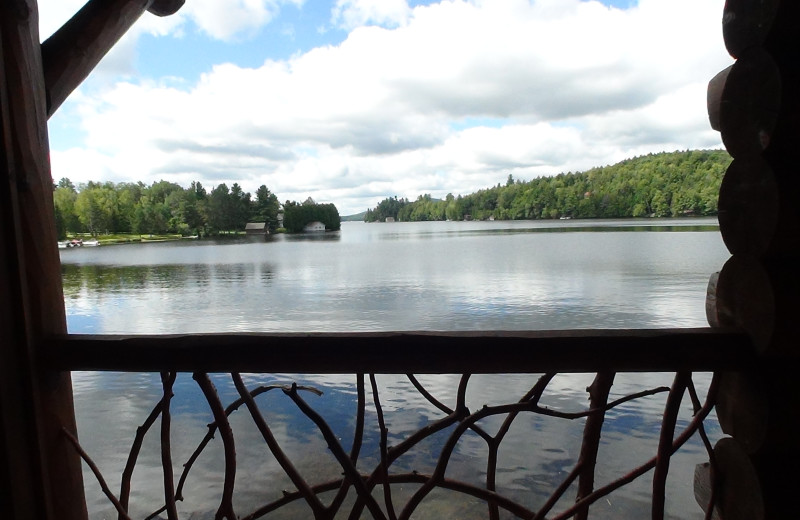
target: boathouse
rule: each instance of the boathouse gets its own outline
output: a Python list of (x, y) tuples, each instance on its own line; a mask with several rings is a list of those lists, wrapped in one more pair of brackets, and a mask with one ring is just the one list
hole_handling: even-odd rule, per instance
[(309, 233), (322, 232), (326, 231), (325, 224), (319, 221), (314, 221), (304, 225), (303, 232)]
[(245, 227), (245, 232), (247, 236), (253, 235), (253, 236), (269, 234), (269, 229), (266, 222), (248, 222)]
[[(800, 407), (800, 386), (796, 382), (799, 354), (800, 230), (800, 160), (796, 152), (800, 134), (800, 2), (794, 0), (728, 0), (720, 3), (721, 41), (737, 62), (709, 81), (708, 116), (734, 160), (724, 177), (719, 197), (719, 228), (732, 257), (711, 276), (706, 302), (709, 327), (700, 329), (592, 330), (429, 332), (258, 334), (204, 334), (136, 336), (79, 336), (67, 334), (50, 176), (47, 120), (145, 10), (162, 17), (178, 11), (184, 0), (91, 0), (48, 40), (40, 44), (37, 0), (2, 0), (0, 10), (0, 519), (85, 520), (87, 516), (81, 463), (86, 463), (122, 519), (126, 519), (130, 490), (109, 488), (101, 472), (81, 446), (73, 410), (71, 372), (85, 370), (143, 371), (162, 374), (163, 394), (154, 406), (153, 421), (159, 420), (165, 518), (178, 519), (170, 445), (169, 405), (176, 372), (191, 372), (208, 397), (222, 446), (218, 518), (236, 519), (231, 498), (236, 481), (234, 434), (208, 380), (208, 372), (321, 373), (370, 374), (456, 373), (464, 389), (470, 373), (595, 373), (578, 463), (540, 478), (562, 482), (538, 511), (507, 499), (491, 477), (483, 485), (462, 481), (445, 472), (449, 456), (443, 449), (432, 472), (391, 473), (388, 467), (406, 444), (388, 445), (384, 423), (374, 429), (382, 434), (376, 470), (367, 473), (354, 463), (359, 451), (344, 452), (328, 423), (310, 412), (306, 414), (323, 433), (328, 451), (343, 467), (337, 481), (314, 483), (297, 474), (287, 454), (276, 448), (253, 396), (257, 390), (238, 384), (240, 396), (291, 483), (270, 506), (270, 511), (299, 500), (308, 504), (310, 518), (333, 518), (333, 510), (321, 500), (338, 492), (333, 504), (351, 503), (354, 517), (384, 518), (393, 483), (416, 488), (406, 512), (432, 490), (461, 494), (484, 505), (487, 518), (496, 519), (501, 509), (518, 518), (555, 518), (549, 511), (557, 503), (570, 503), (556, 518), (591, 518), (592, 507), (613, 489), (640, 477), (651, 480), (652, 519), (664, 519), (670, 461), (690, 434), (702, 435), (702, 422), (715, 409), (725, 437), (698, 457), (695, 481), (699, 507), (727, 519), (797, 519), (800, 457), (796, 415)], [(608, 400), (613, 374), (625, 372), (674, 372), (674, 383), (667, 389), (659, 444), (645, 462), (614, 482), (595, 479), (605, 413), (618, 403)], [(496, 409), (468, 410), (460, 389), (453, 404), (435, 402), (445, 418), (431, 427), (473, 431), (496, 462), (502, 434), (483, 431), (476, 422)], [(706, 399), (699, 398), (692, 383), (692, 372), (714, 372)], [(536, 385), (524, 401), (508, 404), (505, 413), (531, 412), (538, 398)], [(675, 420), (682, 402), (695, 408), (695, 418), (683, 425)], [(137, 431), (119, 449), (140, 446)], [(279, 389), (299, 404), (296, 386)], [(359, 387), (360, 403), (365, 400), (364, 384)]]

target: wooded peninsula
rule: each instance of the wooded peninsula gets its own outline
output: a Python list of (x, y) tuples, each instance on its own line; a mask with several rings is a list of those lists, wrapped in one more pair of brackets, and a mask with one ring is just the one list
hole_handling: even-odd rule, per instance
[(387, 218), (399, 221), (457, 220), (508, 220), (531, 219), (710, 216), (717, 215), (717, 202), (721, 180), (732, 159), (725, 150), (696, 150), (653, 154), (632, 158), (610, 166), (599, 167), (576, 173), (563, 173), (550, 177), (542, 177), (527, 181), (516, 180), (509, 174), (505, 183), (464, 196), (448, 194), (444, 200), (433, 199), (429, 194), (420, 195), (415, 201), (394, 197), (384, 199), (375, 208), (367, 210), (363, 220), (367, 222), (384, 222)]
[(78, 233), (87, 233), (93, 236), (117, 234), (203, 236), (243, 232), (248, 222), (265, 222), (270, 231), (300, 232), (308, 222), (321, 221), (327, 230), (340, 230), (340, 216), (334, 204), (317, 204), (310, 198), (301, 203), (288, 200), (281, 205), (276, 195), (264, 185), (260, 186), (253, 197), (235, 182), (230, 188), (224, 183), (207, 192), (200, 182), (192, 182), (189, 188), (163, 180), (148, 186), (141, 182), (135, 183), (90, 182), (76, 186), (67, 178), (62, 178), (54, 187), (55, 218), (59, 240)]

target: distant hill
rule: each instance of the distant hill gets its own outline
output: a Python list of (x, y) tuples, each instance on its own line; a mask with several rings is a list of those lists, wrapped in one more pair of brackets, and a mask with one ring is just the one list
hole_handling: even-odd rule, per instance
[(340, 217), (342, 222), (349, 221), (364, 221), (365, 216), (367, 212), (363, 210), (363, 212), (355, 214)]
[(510, 173), (506, 182), (465, 196), (448, 194), (445, 200), (437, 200), (428, 195), (421, 195), (413, 202), (406, 199), (388, 198), (380, 202), (376, 208), (367, 210), (364, 221), (383, 221), (387, 216), (399, 221), (442, 220), (508, 220), (531, 219), (707, 216), (716, 215), (719, 189), (722, 178), (732, 159), (727, 152), (720, 150), (691, 150), (650, 154), (626, 160), (613, 165), (594, 168), (583, 172), (571, 172), (525, 181), (515, 180)]

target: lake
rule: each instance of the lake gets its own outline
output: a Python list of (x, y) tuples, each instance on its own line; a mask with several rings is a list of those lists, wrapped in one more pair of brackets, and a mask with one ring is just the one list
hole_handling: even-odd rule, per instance
[[(341, 232), (314, 235), (150, 243), (61, 250), (65, 300), (70, 333), (122, 334), (263, 331), (505, 330), (690, 327), (704, 327), (705, 290), (709, 276), (729, 258), (714, 219), (641, 220), (502, 222), (343, 223)], [(81, 440), (116, 491), (134, 433), (161, 396), (158, 374), (73, 373), (76, 412)], [(574, 464), (580, 449), (583, 422), (530, 415), (517, 419), (500, 452), (498, 487), (528, 507), (536, 508)], [(604, 428), (598, 484), (619, 476), (656, 453), (664, 394), (630, 402), (609, 412)], [(237, 514), (244, 514), (293, 487), (266, 449), (246, 410), (231, 415), (237, 443)], [(282, 392), (271, 392), (260, 402), (277, 436), (302, 472), (321, 479), (336, 478), (340, 471), (315, 428)], [(244, 375), (248, 384), (299, 382), (323, 390), (324, 397), (307, 396), (348, 447), (354, 427), (355, 376)], [(402, 376), (378, 376), (391, 445), (443, 415)], [(173, 455), (177, 474), (213, 420), (201, 392), (188, 373), (178, 377), (173, 405)], [(221, 442), (217, 438), (196, 462), (180, 507), (185, 518), (217, 509), (223, 469)], [(693, 467), (707, 458), (696, 438), (674, 459), (668, 484), (668, 518), (703, 519), (691, 493)], [(133, 510), (142, 517), (156, 509), (163, 497), (157, 427), (147, 437), (134, 478)], [(466, 393), (470, 409), (517, 400), (536, 382), (536, 375), (474, 375)], [(592, 506), (593, 518), (649, 516), (649, 483), (646, 479)], [(585, 410), (591, 375), (560, 374), (550, 384), (541, 402), (559, 411)], [(486, 446), (477, 435), (464, 435), (452, 457), (447, 475), (479, 483), (485, 476)], [(415, 518), (487, 518), (486, 507), (474, 500), (439, 492), (429, 497)], [(671, 374), (619, 374), (612, 389), (612, 398), (672, 382)], [(431, 471), (430, 457), (447, 437), (432, 438), (396, 462), (400, 469)], [(420, 377), (427, 390), (452, 407), (460, 376), (445, 374)], [(87, 499), (93, 519), (113, 516), (92, 475), (86, 472)], [(378, 459), (378, 425), (368, 423), (359, 469), (371, 468)], [(228, 375), (212, 376), (225, 404), (238, 397)], [(299, 503), (271, 518), (310, 518), (310, 511)], [(690, 405), (684, 401), (679, 427), (691, 419)], [(703, 391), (709, 375), (699, 374), (694, 381)], [(489, 419), (485, 427), (496, 429), (500, 420)], [(711, 437), (721, 434), (711, 425)]]

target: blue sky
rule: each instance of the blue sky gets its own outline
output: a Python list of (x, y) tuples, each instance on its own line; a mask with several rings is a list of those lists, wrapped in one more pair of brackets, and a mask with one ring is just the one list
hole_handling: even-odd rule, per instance
[[(719, 136), (708, 127), (704, 105), (707, 80), (732, 62), (721, 41), (720, 21), (724, 0), (646, 0), (636, 1), (526, 0), (191, 0), (175, 15), (161, 19), (146, 13), (50, 121), (51, 158), (54, 178), (68, 177), (77, 183), (95, 180), (154, 182), (163, 178), (184, 185), (197, 179), (210, 188), (222, 182), (237, 182), (251, 192), (264, 183), (282, 199), (334, 202), (343, 215), (362, 211), (388, 196), (464, 194), (505, 181), (509, 173), (521, 179), (585, 169), (652, 152), (721, 146)], [(83, 4), (81, 0), (40, 0), (41, 32), (46, 37)]]

